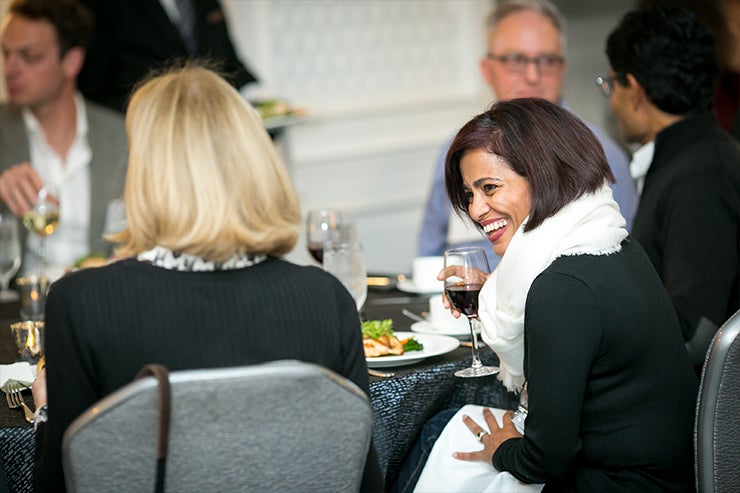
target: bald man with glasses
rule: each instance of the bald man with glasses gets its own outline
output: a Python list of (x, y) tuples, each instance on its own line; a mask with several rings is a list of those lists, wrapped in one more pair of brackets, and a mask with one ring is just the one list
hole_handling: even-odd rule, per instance
[[(562, 89), (566, 68), (565, 50), (566, 42), (565, 22), (556, 7), (547, 0), (501, 0), (487, 19), (487, 51), (480, 63), (481, 74), (497, 100), (505, 100), (524, 97), (538, 97), (562, 104)], [(427, 201), (419, 237), (418, 254), (422, 256), (442, 254), (446, 248), (468, 245), (482, 246), (486, 249), (492, 269), (499, 259), (493, 252), (491, 244), (477, 228), (453, 213), (444, 186), (444, 161), (450, 141), (443, 148), (438, 160), (431, 191)], [(615, 142), (595, 127), (589, 126), (601, 143), (617, 182), (612, 187), (615, 197), (626, 220), (629, 230), (637, 205), (637, 194), (629, 172), (627, 155)]]

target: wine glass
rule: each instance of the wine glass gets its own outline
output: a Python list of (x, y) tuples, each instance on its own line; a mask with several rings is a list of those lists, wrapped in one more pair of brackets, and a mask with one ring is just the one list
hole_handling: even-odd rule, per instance
[(42, 188), (38, 191), (37, 200), (33, 208), (25, 212), (22, 217), (23, 223), (26, 228), (39, 236), (38, 256), (40, 260), (40, 277), (45, 277), (46, 263), (46, 237), (55, 231), (59, 222), (59, 209), (57, 201), (53, 197), (46, 188)]
[(464, 247), (444, 251), (445, 295), (453, 307), (467, 317), (471, 334), (472, 348), (472, 362), (471, 367), (455, 372), (456, 377), (479, 377), (499, 373), (499, 368), (486, 366), (480, 362), (478, 341), (476, 328), (478, 312), (478, 297), (481, 289), (489, 274), (489, 267), (485, 251), (479, 247)]
[(359, 241), (345, 238), (327, 241), (323, 248), (323, 268), (338, 278), (352, 295), (359, 311), (366, 300), (367, 294), (367, 274), (365, 260), (362, 245)]
[(323, 263), (323, 255), (324, 243), (332, 239), (332, 232), (342, 220), (342, 215), (339, 210), (324, 209), (322, 210), (313, 210), (308, 212), (306, 223), (307, 248), (312, 257), (319, 263)]
[(18, 271), (21, 264), (21, 250), (17, 218), (8, 211), (0, 211), (0, 303), (12, 302), (18, 300), (18, 294), (14, 291), (8, 289), (9, 282)]

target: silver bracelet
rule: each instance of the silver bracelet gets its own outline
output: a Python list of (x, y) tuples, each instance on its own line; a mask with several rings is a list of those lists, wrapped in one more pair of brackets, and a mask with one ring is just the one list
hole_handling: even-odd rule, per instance
[(43, 405), (38, 407), (35, 411), (34, 416), (34, 431), (38, 430), (37, 429), (39, 424), (47, 422), (47, 414), (48, 408), (47, 404), (43, 404)]

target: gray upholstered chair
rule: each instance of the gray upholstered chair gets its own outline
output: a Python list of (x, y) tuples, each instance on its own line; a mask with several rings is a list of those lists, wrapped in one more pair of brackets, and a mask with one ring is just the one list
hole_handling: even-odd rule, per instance
[[(171, 372), (171, 415), (166, 470), (165, 490), (180, 493), (214, 491), (286, 492), (290, 491), (323, 492), (351, 492), (359, 489), (371, 438), (372, 412), (367, 396), (347, 379), (316, 365), (294, 361), (281, 361), (244, 367)], [(70, 492), (149, 492), (155, 489), (158, 411), (157, 380), (151, 376), (129, 384), (103, 399), (74, 421), (65, 433), (63, 445), (63, 462), (67, 487)]]
[(695, 428), (695, 462), (697, 489), (700, 493), (740, 492), (740, 338), (740, 310), (720, 328), (713, 340), (705, 359), (697, 404)]

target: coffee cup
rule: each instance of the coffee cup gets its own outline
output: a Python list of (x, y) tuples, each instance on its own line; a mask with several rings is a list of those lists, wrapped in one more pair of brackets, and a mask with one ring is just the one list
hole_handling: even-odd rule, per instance
[(436, 328), (450, 330), (459, 330), (463, 331), (469, 329), (468, 322), (465, 316), (455, 318), (450, 311), (444, 307), (442, 295), (434, 295), (429, 300), (429, 321), (432, 326)]
[(443, 292), (443, 281), (436, 279), (444, 265), (444, 257), (440, 256), (426, 256), (424, 257), (418, 257), (413, 260), (412, 267), (412, 281), (416, 290), (427, 292)]
[(16, 361), (27, 361), (34, 366), (44, 354), (44, 322), (28, 320), (9, 325), (13, 335), (15, 351)]

